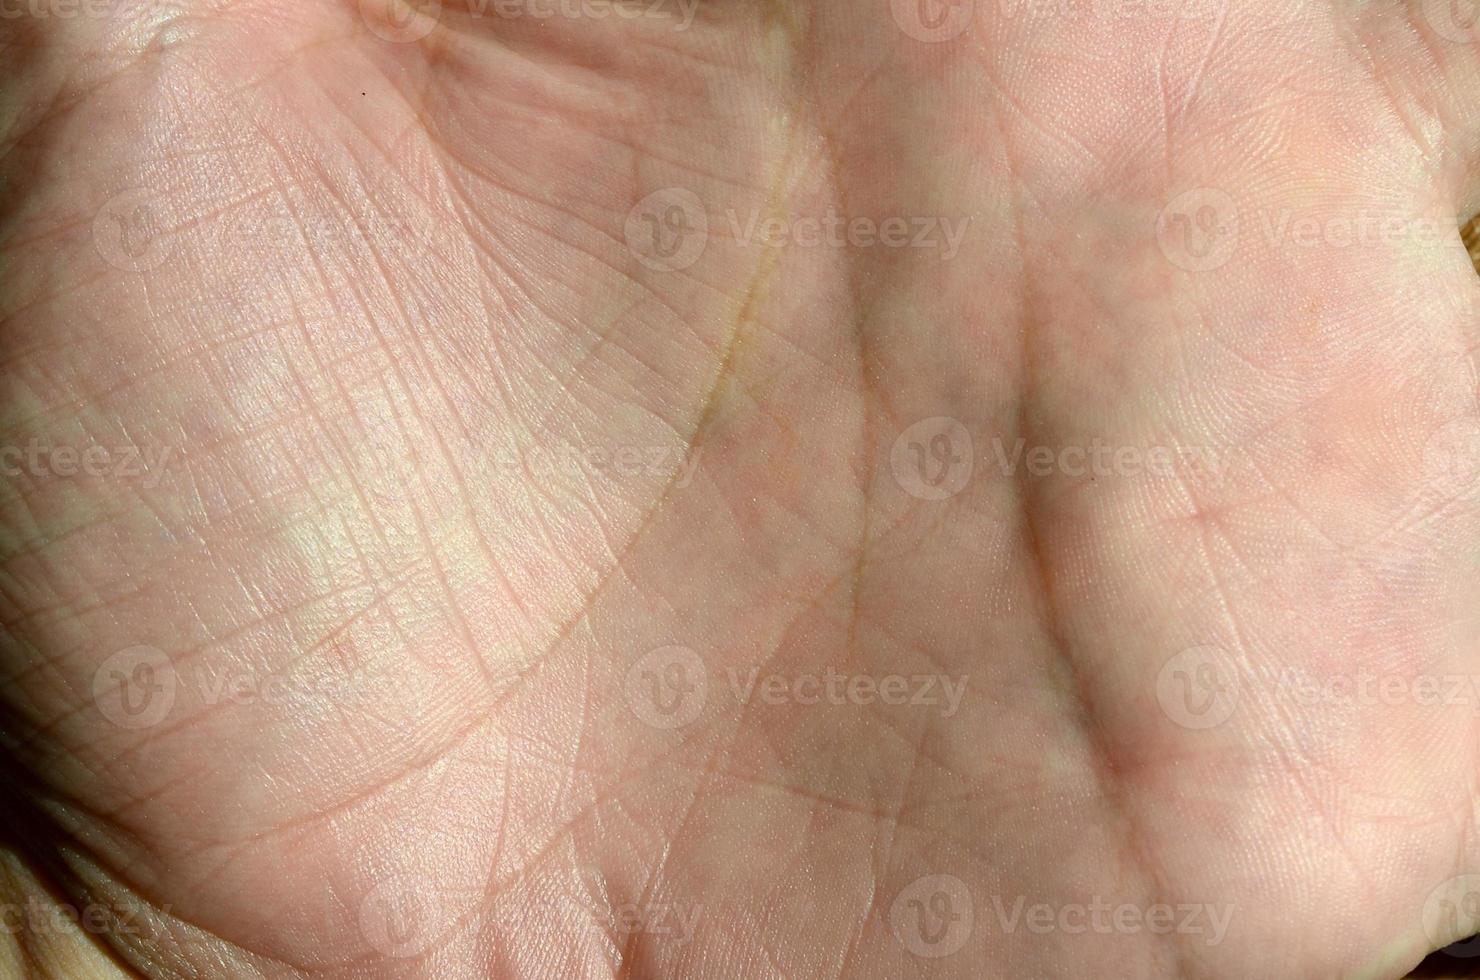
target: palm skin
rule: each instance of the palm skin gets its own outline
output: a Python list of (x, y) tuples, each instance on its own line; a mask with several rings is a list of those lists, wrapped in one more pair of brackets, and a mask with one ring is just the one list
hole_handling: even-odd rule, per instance
[[(7, 476), (3, 510), (4, 727), (14, 854), (69, 901), (134, 911), (98, 940), (133, 971), (164, 977), (798, 976), (1394, 976), (1476, 923), (1460, 876), (1480, 871), (1474, 827), (1475, 699), (1415, 697), (1416, 680), (1476, 673), (1475, 284), (1454, 225), (1475, 204), (1465, 88), (1475, 51), (1418, 5), (1368, 9), (1254, 1), (1227, 7), (718, 3), (636, 19), (510, 17), (449, 3), (431, 20), (397, 19), (385, 4), (245, 2), (171, 9), (123, 2), (108, 19), (10, 21), (0, 267), (6, 445), (153, 447), (148, 478), (35, 465)], [(828, 214), (947, 218), (968, 229), (957, 247), (767, 242), (749, 223)], [(1028, 927), (1013, 906), (1202, 907), (1227, 929)], [(961, 684), (955, 705), (877, 696), (885, 677)], [(1171, 468), (1070, 458), (1061, 448), (1164, 448)], [(1404, 694), (1351, 696), (1343, 681), (1397, 678)], [(1351, 241), (1332, 228), (1364, 215), (1378, 225)], [(1290, 677), (1344, 696), (1297, 697)]]

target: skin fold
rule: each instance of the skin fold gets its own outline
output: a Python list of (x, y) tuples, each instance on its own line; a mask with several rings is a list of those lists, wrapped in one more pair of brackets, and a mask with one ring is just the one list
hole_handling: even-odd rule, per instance
[(115, 0), (72, 16), (17, 7), (0, 31), (0, 659), (6, 902), (92, 913), (70, 932), (46, 921), (3, 931), (14, 975), (273, 978), (690, 977), (1400, 977), (1429, 951), (1480, 929), (1476, 794), (1480, 603), (1480, 292), (1457, 228), (1480, 204), (1480, 40), (1457, 3), (1252, 0), (1075, 3), (734, 0), (542, 7), (457, 0), (410, 10), (385, 0)]

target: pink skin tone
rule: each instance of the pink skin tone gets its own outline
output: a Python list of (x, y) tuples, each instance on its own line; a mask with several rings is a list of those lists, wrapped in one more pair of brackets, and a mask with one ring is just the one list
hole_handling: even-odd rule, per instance
[(379, 978), (526, 976), (1400, 977), (1430, 949), (1480, 928), (1475, 796), (1480, 664), (1480, 425), (1475, 396), (1480, 290), (1456, 232), (1479, 200), (1480, 47), (1440, 4), (1273, 1), (1098, 5), (720, 2), (536, 15), (455, 0), (431, 18), (389, 18), (385, 1), (118, 3), (107, 15), (0, 20), (5, 135), (0, 206), (0, 444), (20, 447), (0, 498), (0, 690), (15, 860), (69, 903), (113, 909), (134, 927), (89, 930), (91, 947), (148, 976)]

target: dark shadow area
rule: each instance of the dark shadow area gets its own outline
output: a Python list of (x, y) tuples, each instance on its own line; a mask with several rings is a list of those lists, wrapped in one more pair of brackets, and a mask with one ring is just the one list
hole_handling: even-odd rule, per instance
[(1480, 978), (1480, 937), (1471, 937), (1429, 955), (1409, 976), (1415, 980), (1459, 980), (1463, 978)]

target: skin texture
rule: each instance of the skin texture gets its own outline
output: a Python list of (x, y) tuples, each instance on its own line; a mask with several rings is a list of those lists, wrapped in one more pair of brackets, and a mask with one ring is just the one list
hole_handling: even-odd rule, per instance
[[(153, 977), (1395, 977), (1480, 922), (1475, 875), (1480, 519), (1477, 286), (1456, 227), (1476, 206), (1480, 49), (1437, 4), (1249, 1), (1152, 6), (715, 1), (638, 18), (512, 16), (458, 2), (406, 22), (379, 1), (115, 3), (106, 15), (0, 21), (0, 151), (0, 444), (39, 448), (0, 483), (0, 683), (10, 894), (40, 894), (104, 916), (68, 949), (43, 929), (11, 937), (18, 972), (132, 971)], [(788, 221), (945, 217), (963, 236), (909, 248), (854, 228), (837, 242)], [(106, 453), (69, 468), (57, 447)]]

